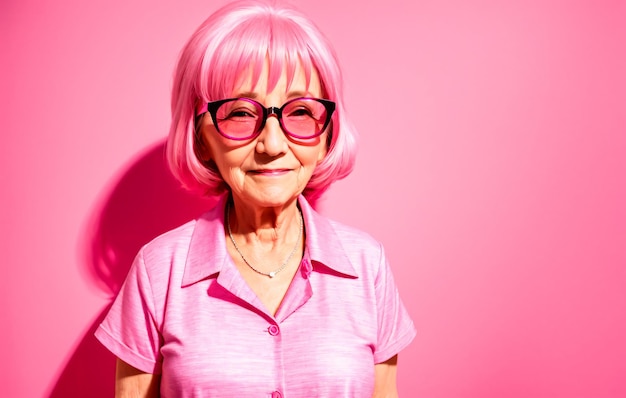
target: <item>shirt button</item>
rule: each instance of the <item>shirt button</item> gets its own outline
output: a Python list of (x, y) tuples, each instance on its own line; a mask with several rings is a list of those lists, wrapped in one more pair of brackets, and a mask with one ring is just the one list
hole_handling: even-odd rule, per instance
[(278, 391), (273, 391), (271, 397), (274, 398), (281, 398), (284, 396)]
[[(278, 326), (273, 324), (269, 326), (268, 329), (269, 334), (273, 336), (277, 336), (279, 333), (280, 332)], [(279, 397), (283, 395), (278, 395), (275, 397)], [(279, 392), (276, 393), (280, 394)], [(274, 398), (274, 395), (273, 396)]]

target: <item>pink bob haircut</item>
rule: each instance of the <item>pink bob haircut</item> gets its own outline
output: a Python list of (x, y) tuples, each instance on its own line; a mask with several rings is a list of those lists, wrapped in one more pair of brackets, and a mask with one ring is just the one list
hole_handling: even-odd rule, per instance
[(171, 103), (172, 119), (166, 150), (168, 163), (174, 175), (187, 189), (207, 195), (219, 195), (229, 190), (214, 164), (202, 160), (200, 153), (202, 144), (196, 134), (195, 111), (197, 104), (230, 97), (242, 75), (252, 71), (252, 84), (258, 82), (264, 62), (269, 59), (268, 91), (273, 90), (284, 70), (289, 84), (293, 79), (298, 63), (303, 67), (308, 86), (313, 68), (317, 71), (321, 84), (323, 97), (335, 102), (337, 106), (328, 130), (327, 155), (317, 166), (302, 195), (313, 205), (333, 182), (347, 176), (354, 167), (356, 152), (356, 132), (346, 116), (342, 95), (342, 76), (336, 55), (330, 43), (312, 21), (294, 9), (258, 1), (231, 2), (212, 14), (193, 34), (182, 50), (175, 72)]

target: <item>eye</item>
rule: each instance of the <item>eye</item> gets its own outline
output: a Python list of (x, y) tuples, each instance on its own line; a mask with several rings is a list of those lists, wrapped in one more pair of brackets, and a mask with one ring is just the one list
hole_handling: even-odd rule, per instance
[(218, 109), (218, 118), (221, 120), (244, 121), (249, 121), (258, 119), (260, 111), (255, 105), (255, 104), (245, 100), (236, 100), (234, 101), (226, 102)]
[(288, 115), (286, 116), (291, 117), (307, 116), (311, 117), (312, 115), (312, 111), (308, 108), (304, 106), (297, 106), (299, 107), (289, 109)]
[(226, 118), (245, 118), (250, 117), (255, 118), (256, 116), (253, 112), (248, 109), (237, 109), (229, 112), (229, 113)]
[(317, 112), (316, 108), (318, 107), (316, 102), (308, 100), (302, 99), (304, 100), (297, 100), (293, 102), (289, 103), (284, 111), (285, 116), (291, 118), (314, 118)]

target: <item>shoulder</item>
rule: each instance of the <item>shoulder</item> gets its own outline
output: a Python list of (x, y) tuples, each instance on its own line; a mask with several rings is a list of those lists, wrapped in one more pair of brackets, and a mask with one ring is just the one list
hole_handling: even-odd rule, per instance
[(314, 219), (315, 226), (311, 229), (312, 234), (307, 236), (308, 244), (312, 260), (316, 260), (345, 275), (356, 277), (364, 281), (376, 279), (381, 269), (381, 265), (386, 261), (382, 244), (370, 234), (360, 229), (323, 216), (316, 215)]
[(168, 259), (177, 254), (186, 254), (198, 220), (192, 220), (184, 224), (168, 231), (158, 236), (143, 246), (140, 250), (139, 254), (145, 262), (151, 263), (155, 261)]
[(330, 223), (335, 231), (338, 240), (342, 248), (359, 277), (367, 277), (367, 279), (376, 279), (386, 261), (384, 248), (381, 242), (380, 242), (369, 233), (355, 227), (331, 220)]
[(146, 261), (151, 261), (168, 260), (166, 261), (178, 260), (185, 261), (190, 251), (195, 246), (200, 247), (207, 246), (207, 242), (211, 242), (215, 240), (217, 235), (223, 230), (223, 222), (222, 218), (223, 208), (220, 202), (213, 208), (204, 213), (198, 217), (185, 223), (158, 236), (141, 248), (141, 254)]
[(381, 244), (368, 233), (362, 230), (335, 220), (317, 212), (316, 210), (309, 206), (307, 202), (302, 200), (301, 205), (307, 229), (307, 237), (316, 248), (327, 250), (335, 250), (339, 248), (337, 244), (344, 249), (349, 251), (380, 250)]
[(360, 229), (337, 221), (332, 219), (327, 219), (330, 225), (333, 229), (337, 237), (342, 243), (346, 249), (355, 249), (359, 251), (368, 250), (372, 250), (377, 251), (381, 250), (382, 246), (380, 242), (367, 232)]
[(305, 220), (307, 247), (312, 261), (320, 263), (344, 275), (359, 278), (368, 277), (367, 280), (377, 275), (384, 260), (384, 252), (381, 244), (367, 232), (322, 215), (309, 206), (306, 200), (301, 200), (301, 207)]
[(181, 286), (193, 283), (219, 271), (227, 255), (224, 235), (223, 208), (218, 205), (194, 220), (188, 222), (157, 237), (141, 248), (136, 260), (140, 267), (144, 267), (149, 278), (155, 283), (159, 281), (167, 281), (168, 285)]
[(172, 277), (183, 274), (191, 240), (198, 220), (192, 220), (180, 226), (170, 230), (156, 237), (142, 247), (137, 254), (130, 272), (145, 276), (147, 282), (151, 285), (153, 289), (161, 290), (170, 282)]

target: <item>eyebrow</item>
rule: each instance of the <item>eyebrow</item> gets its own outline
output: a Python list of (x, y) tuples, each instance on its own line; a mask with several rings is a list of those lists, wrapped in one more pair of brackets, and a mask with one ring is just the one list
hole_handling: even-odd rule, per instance
[[(307, 91), (289, 91), (287, 97), (288, 100), (293, 98), (306, 97), (316, 97), (311, 93)], [(249, 91), (245, 92), (237, 93), (233, 96), (236, 98), (248, 98), (258, 100), (259, 96), (257, 93)]]
[(257, 99), (258, 97), (258, 95), (256, 93), (252, 92), (240, 92), (242, 93), (237, 93), (232, 97), (237, 98), (246, 98)]

